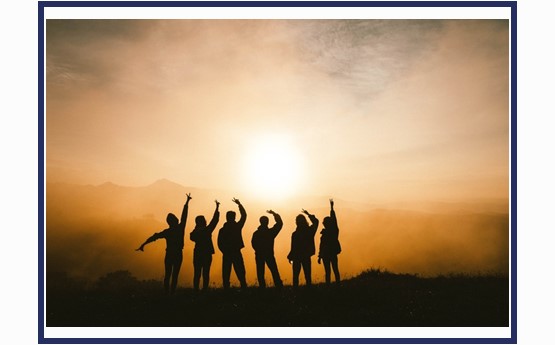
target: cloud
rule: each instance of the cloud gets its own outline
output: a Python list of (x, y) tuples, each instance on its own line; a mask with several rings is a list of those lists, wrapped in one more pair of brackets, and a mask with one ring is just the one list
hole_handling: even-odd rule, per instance
[[(457, 181), (463, 190), (466, 181), (482, 178), (482, 183), (466, 184), (470, 194), (482, 195), (479, 186), (505, 183), (508, 173), (508, 21), (394, 20), (166, 20), (82, 21), (48, 20), (47, 25), (47, 166), (76, 175), (90, 176), (91, 184), (110, 180), (126, 184), (143, 184), (165, 177), (187, 184), (218, 188), (233, 186), (243, 179), (241, 165), (254, 138), (269, 133), (283, 133), (293, 140), (306, 167), (307, 191), (315, 193), (332, 190), (354, 199), (367, 200), (378, 184), (386, 194), (412, 198), (424, 194), (416, 189), (404, 195), (397, 181), (409, 181), (437, 198), (444, 187), (429, 188), (429, 181)], [(486, 196), (507, 197), (502, 190)], [(64, 161), (66, 168), (54, 163)]]

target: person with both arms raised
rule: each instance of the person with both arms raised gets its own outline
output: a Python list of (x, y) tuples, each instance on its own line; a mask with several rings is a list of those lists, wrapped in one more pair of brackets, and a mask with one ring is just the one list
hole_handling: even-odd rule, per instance
[(310, 226), (308, 222), (303, 214), (299, 214), (296, 218), (296, 230), (292, 233), (291, 244), (291, 249), (287, 257), (290, 263), (292, 262), (293, 268), (293, 287), (297, 287), (299, 283), (299, 276), (301, 268), (302, 267), (304, 273), (306, 285), (311, 287), (311, 258), (315, 253), (314, 237), (318, 227), (319, 221), (314, 215), (303, 209), (303, 213), (307, 215), (312, 223)]
[(260, 288), (266, 288), (265, 275), (265, 266), (267, 265), (272, 275), (275, 287), (281, 288), (283, 285), (278, 269), (274, 254), (274, 240), (279, 233), (283, 226), (283, 222), (279, 214), (270, 209), (266, 213), (273, 214), (276, 224), (271, 228), (268, 227), (269, 219), (267, 216), (260, 216), (260, 225), (257, 230), (253, 233), (251, 244), (255, 251), (255, 255), (257, 275), (258, 282)]

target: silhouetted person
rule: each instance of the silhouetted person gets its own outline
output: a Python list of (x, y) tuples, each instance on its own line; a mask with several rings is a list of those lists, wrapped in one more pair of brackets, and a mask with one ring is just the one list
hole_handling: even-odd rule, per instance
[(212, 238), (212, 234), (219, 220), (219, 202), (215, 199), (216, 207), (211, 221), (207, 226), (205, 217), (201, 215), (195, 218), (195, 227), (190, 234), (191, 241), (195, 242), (193, 257), (194, 274), (193, 279), (194, 289), (199, 291), (199, 286), (201, 274), (203, 278), (203, 290), (208, 289), (209, 285), (210, 268), (212, 261), (212, 255), (215, 253)]
[(319, 223), (318, 219), (307, 211), (303, 209), (303, 213), (307, 215), (312, 223), (313, 224), (309, 225), (304, 214), (299, 214), (296, 218), (296, 229), (292, 234), (291, 245), (291, 249), (287, 257), (289, 261), (293, 263), (293, 286), (297, 288), (299, 281), (299, 277), (301, 266), (303, 270), (307, 287), (311, 285), (311, 256), (315, 254), (315, 248), (314, 239)]
[(242, 229), (245, 223), (247, 215), (245, 209), (238, 199), (233, 198), (233, 201), (238, 205), (241, 216), (238, 222), (235, 221), (236, 215), (235, 211), (228, 211), (226, 214), (226, 222), (219, 231), (218, 236), (218, 247), (223, 254), (222, 270), (223, 282), (223, 287), (227, 289), (230, 285), (230, 276), (232, 266), (243, 289), (247, 287), (245, 275), (245, 268), (241, 250), (245, 246), (242, 237)]
[[(183, 258), (182, 251), (184, 244), (184, 234), (188, 211), (188, 205), (191, 198), (190, 194), (187, 194), (187, 199), (185, 204), (184, 204), (180, 220), (172, 213), (168, 213), (166, 220), (169, 226), (170, 227), (149, 237), (136, 251), (144, 251), (144, 246), (147, 244), (162, 238), (166, 239), (166, 252), (164, 262), (165, 266), (164, 285), (166, 293), (174, 294), (177, 285), (178, 277)], [(170, 278), (171, 280), (171, 287), (170, 284)]]
[(269, 218), (266, 216), (260, 216), (260, 225), (257, 230), (253, 233), (251, 244), (255, 251), (255, 256), (257, 275), (259, 287), (264, 289), (266, 285), (264, 276), (265, 272), (265, 265), (267, 265), (272, 275), (275, 286), (279, 288), (283, 286), (282, 280), (281, 280), (274, 254), (274, 240), (279, 233), (283, 226), (283, 222), (280, 215), (269, 209), (268, 213), (273, 215), (276, 223), (272, 228), (268, 228)]
[(340, 243), (338, 239), (339, 231), (336, 215), (334, 209), (334, 203), (333, 199), (330, 199), (330, 216), (323, 219), (323, 225), (324, 227), (321, 232), (320, 244), (318, 258), (318, 263), (323, 261), (325, 272), (325, 280), (328, 285), (331, 281), (331, 273), (330, 264), (333, 269), (336, 284), (340, 282), (340, 275), (338, 267), (338, 260), (337, 256), (341, 251)]

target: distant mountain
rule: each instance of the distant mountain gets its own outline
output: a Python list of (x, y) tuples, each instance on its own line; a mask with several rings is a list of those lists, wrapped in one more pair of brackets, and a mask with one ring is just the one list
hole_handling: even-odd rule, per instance
[[(46, 183), (46, 215), (47, 271), (65, 271), (74, 275), (98, 276), (119, 268), (127, 268), (141, 278), (159, 278), (162, 273), (161, 264), (165, 247), (163, 240), (149, 245), (145, 253), (137, 254), (133, 250), (150, 235), (167, 227), (165, 220), (168, 212), (180, 215), (187, 192), (192, 195), (186, 229), (183, 281), (190, 283), (192, 243), (187, 236), (194, 226), (194, 218), (202, 214), (208, 221), (214, 211), (214, 198), (222, 201), (220, 222), (217, 229), (225, 222), (225, 213), (230, 210), (237, 211), (237, 206), (230, 200), (235, 196), (239, 197), (247, 209), (248, 216), (243, 232), (245, 247), (243, 251), (248, 272), (247, 279), (254, 283), (254, 255), (250, 242), (253, 233), (259, 225), (259, 219), (270, 207), (282, 215), (284, 226), (275, 243), (276, 259), (285, 280), (290, 279), (291, 269), (286, 257), (290, 247), (291, 234), (295, 228), (295, 218), (304, 207), (316, 215), (320, 223), (315, 239), (317, 251), (324, 217), (329, 215), (328, 196), (303, 197), (287, 202), (263, 203), (228, 192), (182, 186), (164, 178), (146, 186), (138, 187), (120, 186), (109, 182), (97, 186), (56, 183)], [(387, 269), (391, 271), (430, 275), (455, 272), (507, 272), (509, 256), (509, 208), (501, 202), (471, 203), (410, 203), (363, 205), (335, 198), (340, 231), (340, 239), (343, 250), (340, 256), (341, 271), (347, 275), (356, 274), (369, 266)], [(217, 249), (213, 264), (213, 273), (218, 283), (221, 255)], [(322, 267), (314, 263), (315, 281), (321, 280)]]
[[(61, 207), (66, 210), (76, 208), (82, 213), (86, 213), (90, 210), (99, 211), (98, 206), (111, 213), (123, 216), (131, 214), (164, 214), (166, 209), (179, 209), (187, 193), (192, 193), (195, 206), (204, 205), (208, 211), (212, 207), (214, 199), (223, 200), (222, 208), (234, 197), (253, 203), (259, 204), (258, 200), (246, 198), (229, 191), (191, 187), (187, 187), (166, 179), (159, 179), (151, 184), (144, 186), (135, 187), (123, 186), (108, 182), (96, 186), (59, 183), (47, 183), (47, 209)], [(438, 201), (369, 203), (355, 202), (338, 198), (334, 198), (338, 207), (359, 212), (366, 212), (377, 209), (413, 211), (432, 213), (492, 213), (505, 214), (509, 212), (509, 204), (507, 200), (481, 200), (461, 202), (442, 202)], [(287, 202), (276, 200), (270, 206), (266, 200), (263, 209), (271, 208), (292, 209), (296, 212), (303, 208), (325, 212), (329, 206), (329, 196), (301, 196)], [(63, 198), (63, 202), (58, 202), (59, 198)]]

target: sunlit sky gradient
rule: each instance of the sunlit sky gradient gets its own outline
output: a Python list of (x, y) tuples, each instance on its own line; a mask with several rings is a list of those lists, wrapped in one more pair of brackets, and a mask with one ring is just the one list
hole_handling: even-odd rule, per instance
[[(444, 200), (509, 199), (509, 20), (47, 20), (46, 53), (46, 181), (97, 184), (108, 181), (127, 186), (147, 185), (163, 177), (186, 186), (232, 190), (239, 197), (265, 190), (269, 195), (289, 188), (287, 195), (328, 195), (358, 202)], [(262, 182), (253, 179), (253, 157), (260, 156), (259, 147), (268, 147), (270, 141), (286, 147), (293, 162), (281, 162), (268, 148), (268, 169), (275, 169), (271, 163), (292, 164), (290, 182), (279, 190), (252, 186)]]

